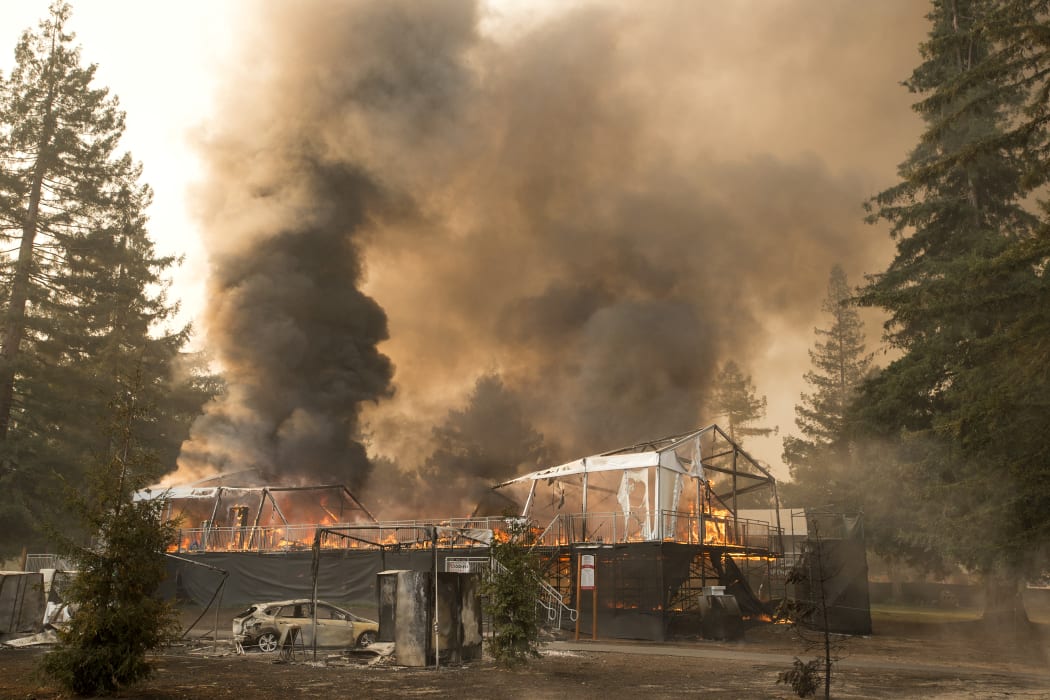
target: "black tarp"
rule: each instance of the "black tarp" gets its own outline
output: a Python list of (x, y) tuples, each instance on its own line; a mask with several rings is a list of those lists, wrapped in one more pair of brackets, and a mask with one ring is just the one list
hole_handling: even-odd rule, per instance
[[(700, 617), (671, 610), (673, 601), (700, 584), (690, 579), (700, 558), (704, 558), (705, 585), (724, 585), (745, 612), (762, 608), (738, 569), (722, 550), (677, 543), (643, 542), (571, 549), (571, 607), (579, 610), (581, 632), (589, 635), (592, 624), (592, 593), (584, 591), (577, 602), (575, 584), (580, 554), (595, 554), (599, 637), (664, 641), (676, 635), (700, 634)], [(252, 603), (312, 596), (311, 551), (267, 554), (240, 552), (180, 555), (184, 558), (229, 572), (223, 595), (223, 606), (245, 605)], [(327, 550), (322, 550), (318, 573), (318, 598), (346, 607), (377, 608), (377, 573), (388, 570), (430, 571), (434, 567), (430, 549), (379, 552), (375, 550)], [(207, 605), (222, 579), (222, 573), (169, 557), (167, 578), (161, 594)], [(445, 557), (488, 557), (487, 548), (438, 549), (438, 570), (443, 571)], [(562, 624), (571, 631), (573, 625), (566, 614)]]
[[(228, 572), (228, 577), (223, 594), (223, 605), (235, 606), (258, 602), (311, 597), (313, 593), (311, 569), (312, 555), (310, 551), (265, 554), (239, 552), (181, 555), (181, 559), (167, 558), (168, 575), (160, 591), (162, 596), (207, 605), (222, 578), (222, 574), (190, 562), (197, 562)], [(322, 550), (318, 572), (318, 597), (338, 605), (376, 608), (376, 574), (391, 569), (426, 571), (433, 569), (432, 551), (419, 549), (395, 551), (359, 550)], [(446, 556), (487, 556), (486, 549), (457, 549), (452, 552), (439, 550), (437, 554), (439, 570), (443, 570)]]
[[(598, 598), (598, 637), (662, 641), (685, 634), (701, 634), (699, 615), (670, 610), (671, 605), (687, 582), (695, 588), (698, 581), (689, 581), (698, 558), (704, 558), (708, 578), (704, 584), (726, 586), (727, 592), (735, 596), (741, 611), (758, 613), (769, 612), (754, 595), (740, 571), (721, 549), (704, 548), (679, 543), (642, 542), (602, 546), (597, 548), (577, 548), (573, 553), (574, 577), (580, 555), (591, 554), (596, 556), (595, 581)], [(574, 588), (572, 606), (578, 608), (581, 636), (589, 637), (593, 628), (593, 602), (591, 591), (582, 591), (577, 605)]]
[(715, 550), (711, 550), (710, 560), (718, 575), (720, 584), (726, 586), (726, 593), (733, 596), (742, 614), (751, 617), (771, 613), (768, 607), (756, 596), (749, 583), (747, 578), (733, 559), (731, 555)]
[[(824, 629), (823, 609), (827, 609), (827, 629), (831, 632), (847, 634), (871, 634), (872, 630), (865, 543), (860, 519), (822, 515), (810, 518), (809, 536), (806, 542), (798, 573), (800, 579), (796, 584), (795, 599), (804, 609), (801, 620), (808, 626), (818, 629)], [(841, 537), (825, 537), (817, 533), (832, 532)]]

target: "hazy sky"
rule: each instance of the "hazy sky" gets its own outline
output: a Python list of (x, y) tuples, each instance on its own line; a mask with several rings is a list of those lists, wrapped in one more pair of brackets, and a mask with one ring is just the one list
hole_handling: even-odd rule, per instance
[[(203, 302), (206, 257), (186, 197), (186, 188), (201, 172), (196, 152), (188, 139), (197, 126), (207, 121), (218, 82), (219, 66), (230, 51), (238, 7), (232, 2), (195, 2), (104, 0), (85, 2), (73, 2), (71, 29), (76, 33), (85, 63), (98, 63), (97, 82), (118, 96), (127, 116), (124, 146), (144, 166), (144, 179), (154, 190), (150, 230), (162, 253), (185, 256), (185, 262), (174, 274), (174, 296), (183, 301), (183, 321), (193, 320)], [(47, 13), (49, 0), (15, 0), (0, 3), (0, 71), (9, 72), (16, 43), (24, 29), (34, 27)]]
[[(302, 90), (296, 61), (332, 66), (333, 80), (356, 81), (340, 64), (429, 65), (411, 51), (447, 52), (450, 59), (422, 106), (413, 102), (394, 114), (354, 111), (327, 144), (423, 213), (363, 232), (363, 288), (387, 312), (390, 339), (380, 347), (393, 361), (394, 396), (365, 412), (380, 455), (400, 456), (390, 444), (406, 425), (425, 429), (462, 401), (480, 373), (497, 370), (524, 388), (547, 372), (558, 387), (593, 396), (594, 377), (630, 367), (588, 351), (615, 343), (630, 320), (665, 318), (683, 328), (680, 343), (718, 327), (724, 339), (710, 345), (710, 362), (739, 357), (769, 401), (768, 423), (780, 425), (781, 436), (749, 444), (756, 456), (780, 470), (780, 439), (794, 429), (793, 416), (831, 263), (842, 262), (853, 283), (884, 266), (893, 252), (885, 231), (862, 224), (862, 200), (888, 185), (920, 130), (901, 82), (917, 63), (926, 7), (916, 0), (738, 0), (731, 2), (577, 3), (501, 3), (464, 17), (463, 3), (357, 3), (362, 9), (330, 10), (339, 3), (217, 2), (94, 0), (74, 4), (72, 23), (86, 60), (99, 64), (98, 81), (118, 95), (127, 114), (126, 145), (144, 165), (146, 180), (156, 191), (150, 227), (162, 251), (186, 256), (172, 280), (187, 321), (205, 317), (208, 256), (225, 252), (210, 200), (190, 190), (230, 185), (231, 168), (200, 157), (202, 139), (220, 145), (229, 134), (317, 114), (318, 130), (332, 129), (322, 108), (344, 104), (321, 87)], [(0, 3), (0, 70), (8, 70), (17, 36), (46, 13), (47, 0)], [(576, 361), (571, 376), (537, 348), (512, 348), (508, 339), (542, 335)], [(590, 309), (584, 336), (556, 329), (550, 304)], [(611, 427), (590, 425), (552, 409), (546, 418), (600, 439)], [(276, 86), (291, 86), (303, 105), (292, 108), (274, 95)], [(417, 27), (386, 7), (426, 16)], [(678, 364), (673, 341), (657, 361)], [(403, 113), (443, 118), (421, 126)], [(674, 295), (651, 277), (673, 276)], [(639, 271), (638, 258), (652, 253), (651, 270)], [(701, 393), (709, 379), (686, 378)], [(422, 220), (441, 233), (421, 235)], [(691, 295), (686, 310), (675, 294)]]

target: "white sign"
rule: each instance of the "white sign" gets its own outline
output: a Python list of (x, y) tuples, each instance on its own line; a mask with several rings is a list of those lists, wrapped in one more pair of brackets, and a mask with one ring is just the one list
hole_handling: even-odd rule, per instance
[(456, 560), (450, 559), (445, 562), (446, 572), (465, 573), (470, 573), (470, 562), (465, 560)]
[(581, 555), (580, 562), (580, 590), (595, 590), (595, 555)]

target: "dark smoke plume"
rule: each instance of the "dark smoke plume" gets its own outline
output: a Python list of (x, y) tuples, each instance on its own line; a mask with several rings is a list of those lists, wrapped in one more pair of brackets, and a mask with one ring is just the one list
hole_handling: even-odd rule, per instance
[(360, 238), (367, 227), (411, 215), (412, 204), (368, 160), (384, 163), (394, 154), (390, 144), (410, 149), (412, 138), (428, 129), (427, 122), (441, 119), (451, 86), (462, 71), (455, 56), (474, 29), (469, 10), (459, 22), (465, 34), (457, 40), (446, 25), (446, 14), (428, 18), (425, 11), (400, 12), (393, 2), (354, 13), (319, 2), (311, 8), (272, 6), (276, 27), (297, 25), (308, 15), (309, 32), (286, 31), (267, 36), (267, 51), (256, 58), (225, 104), (230, 120), (203, 138), (209, 171), (199, 199), (211, 253), (210, 305), (206, 318), (209, 340), (223, 366), (229, 389), (196, 423), (180, 459), (180, 477), (207, 470), (256, 469), (272, 481), (342, 482), (356, 488), (364, 484), (371, 466), (358, 436), (361, 406), (391, 395), (392, 364), (376, 347), (388, 336), (386, 315), (376, 302), (359, 290), (363, 275)]
[[(520, 436), (543, 435), (546, 460), (566, 459), (711, 423), (705, 411), (717, 365), (726, 359), (761, 369), (774, 348), (802, 342), (798, 357), (765, 375), (801, 377), (831, 265), (841, 263), (853, 277), (876, 268), (889, 249), (884, 234), (863, 226), (860, 203), (892, 174), (892, 166), (917, 131), (898, 81), (908, 74), (924, 24), (913, 4), (613, 3), (577, 6), (514, 25), (512, 13), (465, 1), (324, 2), (267, 5), (248, 47), (248, 71), (231, 76), (226, 117), (206, 140), (210, 172), (201, 208), (213, 245), (214, 281), (208, 333), (228, 374), (230, 394), (199, 421), (182, 463), (262, 463), (287, 475), (335, 474), (360, 484), (367, 470), (360, 439), (388, 472), (372, 480), (387, 490), (402, 472), (452, 468), (439, 430), (470, 403), (480, 377), (491, 376), (511, 399), (492, 403), (487, 420), (521, 421)], [(465, 453), (457, 468), (487, 484), (526, 467), (508, 462), (501, 471)], [(527, 445), (506, 445), (508, 454), (531, 454)]]

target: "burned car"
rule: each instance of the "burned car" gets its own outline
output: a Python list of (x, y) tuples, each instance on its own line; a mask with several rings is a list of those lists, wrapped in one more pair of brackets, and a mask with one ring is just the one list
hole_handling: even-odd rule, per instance
[[(283, 601), (256, 603), (234, 617), (232, 627), (234, 642), (241, 648), (256, 646), (263, 652), (273, 652), (277, 649), (283, 634), (292, 626), (299, 626), (304, 646), (312, 646), (314, 642), (314, 618), (313, 603), (309, 598)], [(317, 646), (333, 648), (367, 647), (377, 639), (379, 624), (323, 601), (317, 601), (316, 621), (317, 631)]]

